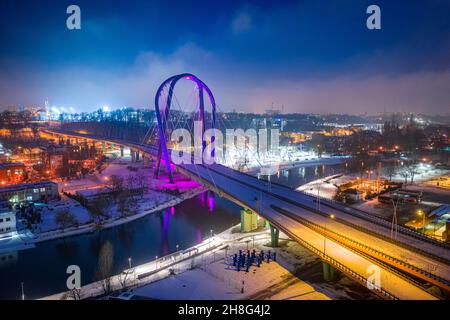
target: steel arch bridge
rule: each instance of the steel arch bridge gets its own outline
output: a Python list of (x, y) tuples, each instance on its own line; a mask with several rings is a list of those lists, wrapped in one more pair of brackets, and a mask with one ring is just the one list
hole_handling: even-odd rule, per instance
[[(171, 137), (166, 137), (166, 124), (170, 115), (170, 111), (172, 104), (175, 86), (182, 79), (194, 82), (198, 89), (199, 110), (198, 113), (199, 118), (202, 124), (202, 136), (204, 133), (206, 128), (205, 113), (205, 96), (204, 92), (206, 92), (211, 105), (211, 112), (212, 116), (211, 121), (211, 128), (214, 129), (216, 120), (216, 105), (214, 97), (211, 91), (207, 85), (195, 75), (188, 73), (178, 74), (165, 80), (159, 87), (155, 95), (155, 111), (158, 124), (159, 140), (158, 151), (156, 160), (155, 177), (158, 177), (160, 169), (161, 159), (165, 163), (166, 169), (170, 182), (173, 183), (173, 176), (169, 156), (167, 144), (167, 139)], [(168, 92), (163, 111), (161, 110), (160, 103), (160, 99), (163, 92), (168, 87)], [(203, 140), (203, 148), (205, 148), (205, 143)], [(212, 141), (214, 141), (214, 137), (212, 137)]]

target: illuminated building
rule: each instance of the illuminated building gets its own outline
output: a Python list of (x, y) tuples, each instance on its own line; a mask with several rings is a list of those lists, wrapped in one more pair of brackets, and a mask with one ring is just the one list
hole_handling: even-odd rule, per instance
[(10, 210), (5, 210), (7, 211), (0, 211), (0, 235), (3, 236), (6, 234), (8, 234), (12, 233), (16, 231), (16, 216), (15, 212)]
[(25, 176), (25, 167), (23, 163), (17, 162), (15, 163), (4, 163), (0, 164), (0, 186), (3, 186), (11, 184), (19, 183), (23, 181)]
[(30, 202), (43, 201), (50, 199), (58, 198), (59, 193), (58, 192), (58, 186), (56, 183), (49, 181), (40, 182), (27, 184), (21, 184), (13, 185), (5, 187), (0, 187), (0, 201), (10, 202), (12, 204), (26, 201)]

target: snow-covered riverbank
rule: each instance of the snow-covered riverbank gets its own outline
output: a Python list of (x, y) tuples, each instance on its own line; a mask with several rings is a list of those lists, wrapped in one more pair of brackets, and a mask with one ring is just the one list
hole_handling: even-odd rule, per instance
[(103, 221), (100, 227), (92, 222), (80, 225), (76, 227), (67, 228), (63, 230), (54, 230), (43, 232), (33, 233), (28, 230), (19, 231), (17, 235), (7, 239), (0, 239), (0, 253), (4, 252), (21, 250), (33, 248), (36, 243), (72, 236), (88, 233), (113, 227), (139, 219), (149, 214), (160, 211), (178, 204), (186, 200), (194, 197), (207, 190), (203, 187), (199, 187), (194, 189), (188, 190), (178, 196), (172, 198), (163, 203), (150, 208), (142, 208), (140, 211), (133, 215), (123, 217), (119, 217), (115, 215), (111, 218)]

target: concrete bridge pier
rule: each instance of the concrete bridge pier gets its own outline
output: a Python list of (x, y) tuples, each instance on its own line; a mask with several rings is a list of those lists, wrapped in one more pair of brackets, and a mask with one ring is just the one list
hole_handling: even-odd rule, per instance
[(124, 146), (120, 146), (120, 156), (123, 157), (124, 157)]
[(140, 155), (139, 151), (136, 151), (136, 157), (135, 158), (137, 163), (140, 159)]
[(322, 260), (323, 272), (323, 276), (325, 281), (330, 282), (335, 280), (335, 272), (336, 270), (329, 264), (323, 261)]
[(241, 212), (241, 233), (250, 232), (258, 228), (258, 217), (256, 213), (248, 209), (242, 209)]
[(278, 247), (279, 245), (279, 229), (275, 228), (272, 224), (270, 224), (271, 242), (271, 246), (274, 247)]
[(131, 162), (134, 163), (136, 162), (136, 153), (135, 151), (131, 149), (130, 151), (131, 157)]

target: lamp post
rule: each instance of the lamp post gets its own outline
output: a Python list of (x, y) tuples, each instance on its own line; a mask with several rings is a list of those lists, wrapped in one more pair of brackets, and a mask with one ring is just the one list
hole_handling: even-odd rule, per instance
[(24, 288), (24, 284), (25, 283), (21, 282), (21, 299), (24, 300), (25, 300)]
[[(326, 253), (326, 236), (324, 233), (324, 256)], [(332, 219), (336, 218), (335, 217), (334, 213), (333, 215), (332, 213), (329, 217)], [(325, 227), (325, 233), (327, 229), (327, 222), (326, 220), (324, 225)]]
[[(316, 204), (316, 208), (319, 212), (320, 208), (320, 185), (321, 184), (317, 183), (317, 195)], [(310, 191), (312, 192), (315, 190), (312, 188), (310, 188)]]
[(158, 256), (155, 256), (155, 270), (157, 270), (158, 266)]
[(133, 268), (131, 266), (131, 260), (132, 260), (130, 256), (128, 259), (129, 269)]
[(421, 210), (417, 210), (419, 211), (417, 213), (420, 218), (421, 216), (423, 220), (422, 221), (422, 232), (425, 233), (425, 215), (423, 211)]

